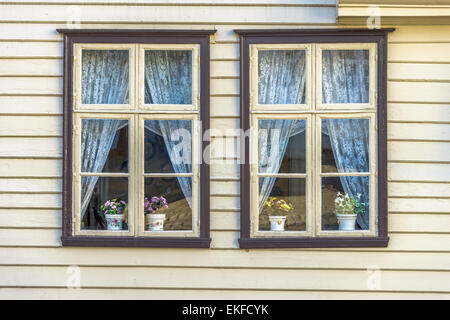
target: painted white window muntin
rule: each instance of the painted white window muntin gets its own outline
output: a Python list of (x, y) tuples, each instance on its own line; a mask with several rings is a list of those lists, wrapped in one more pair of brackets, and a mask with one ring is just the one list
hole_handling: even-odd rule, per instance
[[(74, 88), (73, 92), (74, 98), (72, 107), (74, 111), (95, 110), (128, 110), (135, 109), (135, 95), (136, 63), (135, 55), (136, 49), (136, 44), (74, 44), (74, 69), (73, 78)], [(128, 104), (82, 104), (82, 58), (83, 50), (129, 50), (129, 87)]]
[[(377, 170), (376, 135), (376, 114), (373, 112), (366, 112), (362, 113), (337, 113), (317, 114), (315, 122), (315, 160), (314, 165), (315, 176), (314, 180), (315, 190), (315, 222), (316, 220), (315, 232), (317, 236), (332, 236), (337, 237), (350, 236), (348, 237), (375, 236), (377, 233), (376, 227), (377, 223), (377, 205), (376, 201), (377, 191), (377, 187), (376, 174)], [(369, 227), (370, 226), (369, 230), (342, 231), (336, 230), (322, 230), (322, 178), (329, 177), (340, 177), (342, 176), (369, 176), (370, 194), (369, 200), (370, 202)], [(324, 173), (322, 171), (322, 119), (369, 119), (369, 148), (370, 172), (356, 172), (340, 173), (336, 172)]]
[[(369, 109), (376, 109), (376, 82), (377, 78), (376, 65), (376, 49), (377, 47), (376, 43), (319, 43), (321, 44), (315, 44), (315, 92), (316, 108), (319, 109), (343, 110), (348, 109), (354, 110)], [(368, 103), (338, 103), (328, 104), (322, 103), (322, 50), (369, 50), (369, 99)]]
[[(142, 110), (163, 111), (165, 112), (170, 111), (199, 111), (200, 75), (200, 45), (196, 44), (144, 44), (138, 45), (139, 55), (139, 63), (138, 94), (139, 100), (138, 109)], [(192, 51), (192, 104), (145, 104), (145, 52), (150, 50), (165, 50)]]
[[(130, 44), (74, 44), (73, 103), (73, 164), (73, 177), (72, 190), (73, 194), (72, 209), (72, 228), (74, 235), (95, 236), (107, 236), (186, 237), (199, 237), (200, 211), (200, 191), (199, 180), (200, 176), (199, 165), (201, 157), (200, 136), (201, 125), (199, 119), (199, 83), (200, 79), (199, 56), (199, 44), (180, 45), (174, 44), (152, 45)], [(192, 173), (186, 174), (171, 174), (175, 176), (192, 176), (193, 189), (192, 194), (192, 230), (154, 232), (145, 230), (143, 213), (143, 196), (144, 192), (143, 183), (144, 176), (149, 176), (153, 174), (143, 174), (143, 148), (144, 139), (143, 132), (143, 125), (145, 120), (171, 120), (193, 120), (192, 133), (192, 154), (193, 160)], [(193, 87), (192, 105), (149, 105), (137, 104), (140, 98), (144, 103), (144, 82), (145, 70), (139, 66), (145, 66), (145, 50), (192, 50), (192, 89)], [(83, 105), (81, 101), (82, 49), (91, 50), (129, 50), (129, 104), (97, 104)], [(109, 119), (128, 120), (129, 173), (81, 173), (81, 137), (82, 119)], [(128, 230), (113, 231), (109, 230), (81, 230), (81, 176), (92, 175), (102, 177), (128, 177)], [(142, 93), (138, 88), (137, 82), (142, 84)], [(143, 54), (136, 58), (137, 52)]]
[[(314, 221), (313, 223), (312, 198), (312, 152), (311, 148), (312, 144), (312, 136), (311, 115), (307, 114), (300, 115), (290, 114), (267, 113), (263, 114), (255, 114), (251, 115), (251, 121), (249, 142), (250, 150), (250, 197), (251, 237), (262, 237), (266, 238), (271, 237), (299, 237), (312, 236)], [(306, 151), (306, 173), (282, 173), (260, 174), (258, 170), (258, 160), (259, 156), (258, 139), (258, 122), (265, 119), (286, 120), (303, 120), (307, 123), (305, 127), (306, 133), (305, 141)], [(306, 231), (259, 231), (259, 178), (267, 176), (281, 178), (301, 178), (305, 179), (306, 193), (305, 191), (306, 205)]]
[[(138, 173), (137, 178), (139, 186), (139, 197), (137, 213), (138, 236), (163, 237), (169, 236), (174, 237), (199, 237), (200, 207), (200, 172), (201, 150), (201, 125), (197, 115), (184, 113), (175, 115), (171, 114), (166, 114), (144, 115), (139, 118), (139, 137), (137, 150), (138, 158)], [(192, 173), (145, 173), (144, 166), (144, 124), (146, 120), (188, 120), (192, 121), (192, 136), (191, 140), (192, 146)], [(146, 177), (164, 178), (175, 177), (192, 177), (192, 230), (175, 230), (153, 231), (145, 230), (144, 205), (145, 189), (144, 185)]]
[[(378, 232), (377, 228), (378, 218), (377, 196), (376, 105), (376, 86), (377, 74), (376, 43), (351, 43), (333, 44), (308, 44), (309, 52), (313, 52), (311, 55), (307, 54), (307, 62), (308, 68), (306, 94), (306, 105), (261, 105), (257, 103), (258, 93), (258, 50), (284, 50), (297, 46), (291, 44), (285, 45), (276, 44), (250, 45), (250, 139), (250, 222), (251, 226), (250, 235), (256, 238), (300, 236), (329, 237), (347, 237), (376, 236)], [(307, 153), (307, 195), (307, 231), (299, 232), (288, 232), (259, 231), (258, 220), (259, 216), (258, 165), (258, 119), (303, 119), (308, 118), (306, 129), (307, 133), (306, 143)], [(321, 120), (327, 118), (370, 118), (370, 173), (321, 173)], [(369, 177), (370, 185), (370, 213), (369, 230), (341, 231), (321, 231), (321, 210), (322, 206), (321, 197), (321, 178), (331, 176), (339, 177), (346, 175), (363, 175)], [(325, 105), (321, 104), (322, 94), (322, 66), (322, 50), (358, 50), (365, 49), (369, 50), (369, 104), (333, 104)], [(275, 174), (272, 176), (283, 177), (300, 177), (305, 174)], [(300, 47), (305, 45), (299, 43)]]
[[(270, 111), (303, 110), (311, 109), (312, 103), (312, 67), (313, 63), (312, 44), (250, 44), (250, 51), (250, 110), (254, 111), (258, 110), (272, 112)], [(259, 51), (273, 51), (276, 50), (282, 51), (289, 50), (301, 50), (305, 51), (306, 67), (305, 92), (305, 104), (259, 104), (259, 92), (258, 94), (259, 86), (259, 55)]]
[[(73, 230), (75, 235), (116, 236), (134, 236), (135, 217), (134, 217), (136, 198), (134, 173), (136, 169), (135, 143), (132, 138), (134, 136), (135, 124), (135, 115), (88, 113), (74, 113), (73, 118), (74, 125), (73, 144), (73, 192), (74, 198), (72, 206), (72, 212)], [(81, 179), (83, 176), (114, 177), (126, 177), (128, 180), (128, 230), (113, 231), (107, 230), (82, 230), (81, 227)], [(81, 172), (81, 153), (82, 119), (103, 119), (107, 120), (111, 119), (124, 120), (128, 120), (128, 167), (128, 173), (105, 173), (101, 172), (97, 173)]]

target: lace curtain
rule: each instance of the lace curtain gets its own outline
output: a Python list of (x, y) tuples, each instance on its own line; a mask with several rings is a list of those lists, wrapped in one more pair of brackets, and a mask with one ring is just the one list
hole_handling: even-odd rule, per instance
[(322, 50), (322, 101), (327, 104), (338, 103), (368, 103), (369, 93), (369, 54), (368, 50)]
[[(363, 103), (368, 101), (369, 58), (367, 50), (323, 50), (323, 103)], [(261, 51), (259, 58), (259, 104), (274, 104), (299, 103), (304, 100), (304, 63), (293, 55), (287, 55), (285, 51)], [(338, 172), (369, 172), (369, 119), (329, 119), (323, 122), (322, 133), (329, 135)], [(259, 173), (278, 173), (282, 161), (290, 138), (304, 130), (304, 125), (299, 124), (301, 120), (260, 120), (258, 133), (259, 145)], [(366, 212), (357, 218), (358, 225), (363, 229), (369, 229), (369, 179), (365, 177), (350, 177), (342, 176), (340, 180), (345, 192), (353, 196), (361, 193), (362, 201), (366, 203)], [(276, 178), (270, 177), (265, 177), (259, 179), (259, 201), (260, 209), (271, 193)], [(292, 85), (297, 82), (297, 86)]]
[[(305, 102), (305, 52), (300, 50), (294, 51), (274, 50), (272, 51), (259, 51), (259, 59), (258, 100), (259, 104), (300, 104)], [(259, 142), (259, 158), (258, 160), (260, 173), (278, 173), (281, 164), (285, 153), (289, 138), (304, 131), (304, 121), (300, 120), (261, 120), (259, 123), (258, 138)], [(276, 177), (261, 177), (259, 180), (259, 207), (262, 211), (263, 204), (269, 196), (276, 180)]]
[[(173, 168), (175, 173), (188, 173), (192, 172), (192, 145), (191, 141), (192, 125), (191, 120), (147, 120), (144, 125), (145, 129), (149, 130), (158, 135), (162, 136)], [(188, 177), (177, 177), (178, 181), (185, 197), (190, 207), (192, 204), (192, 180)]]
[[(322, 74), (323, 82), (322, 98), (325, 103), (367, 103), (369, 99), (369, 50), (323, 50)], [(326, 123), (338, 172), (369, 172), (369, 119), (329, 119)], [(340, 180), (345, 192), (355, 197), (359, 192), (366, 208), (365, 213), (357, 216), (357, 223), (363, 229), (369, 229), (369, 209), (368, 205), (370, 196), (369, 181), (368, 177), (356, 177), (342, 176)]]
[[(82, 104), (127, 104), (129, 97), (128, 89), (129, 85), (128, 74), (128, 50), (83, 50), (82, 77)], [(192, 100), (192, 84), (191, 51), (146, 51), (145, 94), (146, 103), (161, 104), (190, 104)], [(84, 119), (82, 127), (81, 148), (81, 172), (102, 172), (104, 166), (112, 146), (116, 142), (117, 131), (128, 124), (126, 120), (102, 119)], [(185, 132), (189, 131), (189, 139), (191, 131), (191, 121), (181, 120), (159, 120), (154, 124), (150, 124), (147, 120), (145, 128), (163, 137), (171, 162), (176, 173), (183, 173), (192, 172), (191, 162), (185, 160), (191, 158), (191, 143), (183, 143), (183, 148), (179, 151), (179, 141), (185, 138)], [(85, 214), (98, 178), (94, 176), (82, 178), (81, 195), (81, 219)], [(177, 179), (190, 206), (192, 202), (192, 183), (190, 178), (180, 177)]]
[[(175, 51), (152, 50), (146, 51), (145, 60), (145, 97), (146, 103), (159, 104), (192, 104), (192, 55), (191, 51)], [(145, 121), (145, 128), (163, 137), (175, 173), (188, 173), (192, 172), (192, 145), (191, 140), (192, 128), (192, 124), (190, 120), (158, 120), (154, 121)], [(190, 208), (192, 204), (192, 179), (189, 177), (177, 177), (178, 181)]]
[[(84, 50), (82, 60), (82, 100), (83, 104), (128, 104), (128, 51), (122, 50)], [(101, 119), (83, 119), (82, 125), (81, 144), (81, 171), (95, 173), (102, 172), (104, 166), (111, 148), (115, 139), (116, 133), (120, 128), (127, 124), (127, 120)], [(81, 190), (81, 219), (85, 214), (96, 184), (98, 180), (98, 176), (87, 176), (82, 179)]]

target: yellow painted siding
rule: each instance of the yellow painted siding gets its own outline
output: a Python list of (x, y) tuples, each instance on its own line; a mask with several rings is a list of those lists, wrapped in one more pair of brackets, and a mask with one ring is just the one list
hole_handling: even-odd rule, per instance
[[(42, 2), (28, 0), (0, 6), (0, 298), (200, 298), (320, 299), (373, 298), (450, 298), (450, 26), (400, 26), (389, 38), (388, 90), (389, 230), (391, 241), (388, 248), (242, 250), (238, 248), (239, 227), (239, 167), (235, 163), (211, 166), (211, 249), (91, 248), (60, 247), (62, 200), (62, 37), (55, 29), (67, 27), (65, 20), (72, 9), (79, 13), (82, 28), (179, 28), (217, 29), (215, 43), (211, 44), (211, 126), (218, 129), (239, 128), (239, 43), (234, 28), (276, 28), (335, 27), (335, 0), (225, 0), (217, 1), (189, 0), (190, 5), (176, 6), (178, 1), (88, 0), (82, 6), (69, 7), (70, 2), (51, 0)], [(66, 289), (67, 267), (72, 265), (81, 267), (81, 290)], [(380, 268), (380, 288), (368, 286), (369, 268)], [(223, 140), (214, 137), (212, 143), (220, 150)], [(156, 283), (152, 275), (156, 272), (161, 276)], [(269, 281), (274, 274), (279, 282)]]

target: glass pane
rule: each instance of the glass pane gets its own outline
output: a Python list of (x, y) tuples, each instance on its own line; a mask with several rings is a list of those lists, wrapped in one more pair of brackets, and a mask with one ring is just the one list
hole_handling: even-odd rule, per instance
[(128, 229), (128, 178), (84, 176), (81, 179), (81, 230), (106, 230), (115, 231)]
[[(283, 178), (265, 177), (259, 179), (259, 191), (260, 196), (259, 205), (260, 210), (259, 219), (259, 231), (306, 231), (306, 179), (296, 178)], [(283, 206), (283, 200), (285, 203)]]
[(106, 119), (82, 119), (81, 146), (81, 172), (115, 172), (128, 172), (128, 120)]
[(192, 104), (192, 51), (188, 50), (147, 50), (145, 53), (145, 104)]
[(304, 50), (266, 50), (258, 52), (258, 100), (259, 104), (305, 104), (306, 70), (306, 56)]
[(369, 123), (370, 119), (322, 119), (322, 172), (337, 172), (341, 173), (356, 172), (370, 172), (370, 153), (369, 142), (370, 138), (369, 127)]
[[(145, 230), (150, 231), (188, 230), (192, 230), (192, 178), (188, 177), (168, 178), (154, 177), (147, 177), (145, 180), (145, 195), (146, 199), (144, 199)], [(165, 216), (155, 216), (161, 214)]]
[(306, 173), (306, 120), (258, 120), (258, 147), (259, 153), (258, 157), (259, 173)]
[(192, 129), (192, 120), (146, 120), (144, 124), (145, 130), (144, 160), (145, 172), (150, 173), (188, 173), (192, 172), (192, 139), (191, 135)]
[[(340, 230), (344, 231), (357, 230), (369, 230), (370, 202), (369, 200), (370, 196), (370, 178), (367, 176), (343, 176), (339, 177), (330, 177), (322, 178), (322, 192), (321, 196), (322, 202), (322, 230)], [(336, 197), (343, 197), (343, 201), (340, 206), (336, 202)], [(341, 215), (339, 223), (336, 213)], [(351, 203), (354, 201), (357, 205)]]
[(345, 103), (369, 103), (369, 50), (322, 50), (322, 103), (328, 104)]
[(129, 50), (82, 50), (82, 104), (129, 104)]

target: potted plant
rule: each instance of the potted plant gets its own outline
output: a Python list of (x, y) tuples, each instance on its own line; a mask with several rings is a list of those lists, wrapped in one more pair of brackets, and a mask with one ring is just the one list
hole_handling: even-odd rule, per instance
[(287, 203), (285, 200), (279, 199), (275, 197), (270, 197), (269, 200), (264, 202), (264, 208), (268, 209), (269, 211), (270, 231), (284, 231), (285, 227), (286, 216), (290, 211), (294, 209), (291, 203)]
[(144, 199), (144, 203), (145, 225), (147, 226), (147, 230), (154, 231), (163, 231), (165, 216), (166, 215), (160, 212), (168, 207), (167, 201), (164, 197), (160, 196), (161, 197), (152, 196), (150, 200), (146, 197)]
[(104, 205), (100, 207), (105, 216), (107, 226), (107, 230), (122, 230), (123, 226), (124, 214), (126, 210), (127, 206), (126, 202), (121, 200), (115, 199), (107, 200)]
[(361, 195), (359, 192), (355, 198), (346, 193), (344, 195), (338, 192), (335, 201), (335, 214), (338, 220), (339, 226), (339, 230), (344, 231), (351, 231), (355, 230), (355, 226), (357, 215), (365, 212), (365, 207), (361, 200)]

